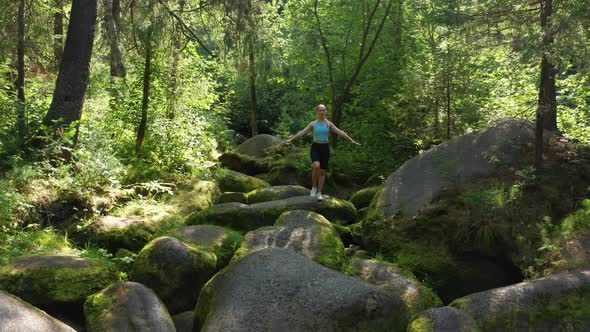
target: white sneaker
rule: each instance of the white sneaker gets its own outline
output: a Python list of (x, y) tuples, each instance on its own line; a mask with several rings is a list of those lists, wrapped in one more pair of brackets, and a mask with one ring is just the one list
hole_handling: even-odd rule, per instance
[(316, 196), (317, 200), (321, 202), (322, 200), (323, 202), (323, 197), (321, 192), (318, 192)]
[(312, 187), (312, 188), (310, 192), (310, 197), (316, 197), (317, 189), (316, 187)]

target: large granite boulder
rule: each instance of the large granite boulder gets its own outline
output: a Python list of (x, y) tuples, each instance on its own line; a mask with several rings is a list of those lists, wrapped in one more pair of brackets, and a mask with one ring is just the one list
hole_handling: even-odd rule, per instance
[(245, 193), (257, 189), (268, 187), (270, 186), (267, 182), (258, 178), (234, 171), (225, 169), (222, 169), (217, 172), (216, 176), (216, 180), (218, 181), (220, 190), (223, 192), (243, 192)]
[(271, 161), (261, 157), (256, 157), (243, 154), (234, 151), (230, 151), (222, 154), (218, 159), (223, 167), (242, 173), (249, 175), (254, 175), (267, 172), (273, 167)]
[(113, 266), (102, 261), (86, 258), (75, 255), (35, 255), (22, 257), (5, 266), (0, 267), (0, 289), (15, 295), (36, 306), (71, 304), (82, 303), (87, 296), (119, 280), (119, 273)]
[(247, 193), (247, 200), (248, 204), (252, 204), (269, 201), (278, 200), (299, 196), (305, 196), (310, 194), (310, 190), (301, 186), (295, 185), (282, 185), (278, 186), (274, 186), (265, 188), (258, 189)]
[(238, 251), (234, 257), (236, 259), (250, 253), (267, 248), (280, 248), (291, 249), (327, 267), (334, 269), (339, 270), (344, 261), (344, 247), (334, 226), (326, 219), (322, 216), (314, 212), (299, 210), (284, 212), (277, 220), (273, 227), (264, 227), (250, 232), (246, 234), (242, 246)]
[(290, 250), (275, 248), (268, 248), (251, 254), (231, 264), (219, 273), (204, 287), (195, 311), (196, 315), (195, 328), (204, 331), (260, 331), (264, 330), (317, 331), (404, 331), (408, 322), (408, 313), (405, 304), (396, 296), (377, 287), (324, 267)]
[(74, 332), (75, 330), (62, 322), (48, 315), (43, 311), (7, 293), (0, 291), (0, 332), (28, 331), (33, 332)]
[(187, 225), (212, 224), (224, 226), (243, 231), (248, 231), (256, 229), (260, 227), (272, 225), (283, 212), (294, 210), (306, 210), (315, 212), (322, 215), (332, 222), (346, 225), (356, 221), (356, 210), (352, 204), (346, 201), (325, 195), (323, 202), (319, 202), (314, 198), (307, 196), (300, 196), (249, 205), (238, 203), (224, 203), (213, 206), (208, 209), (194, 213), (188, 216), (186, 221)]
[(509, 286), (476, 293), (455, 300), (450, 305), (464, 311), (473, 317), (483, 331), (505, 331), (509, 330), (518, 331), (562, 331), (566, 330), (577, 331), (590, 331), (590, 270), (572, 272), (564, 272), (529, 282), (525, 282)]
[(244, 236), (237, 232), (223, 227), (212, 225), (198, 225), (194, 226), (187, 226), (176, 228), (165, 235), (176, 238), (192, 246), (211, 253), (215, 254), (216, 258), (216, 265), (218, 269), (222, 268), (229, 262), (237, 248), (239, 248)]
[(159, 331), (164, 332), (169, 331), (174, 332), (175, 328), (168, 312), (162, 303), (153, 291), (139, 283), (131, 282), (121, 282), (113, 285), (89, 297), (84, 305), (84, 310), (88, 332), (117, 331)]
[(478, 332), (479, 330), (474, 320), (466, 313), (453, 307), (445, 306), (446, 307), (428, 309), (422, 313), (409, 324), (408, 332)]
[(379, 192), (382, 187), (380, 186), (374, 186), (372, 187), (364, 188), (352, 194), (349, 200), (356, 208), (358, 210), (368, 207), (376, 194)]
[(518, 119), (503, 119), (486, 129), (481, 131), (468, 134), (437, 146), (409, 160), (387, 178), (376, 206), (386, 218), (391, 217), (399, 213), (406, 215), (414, 215), (428, 204), (436, 194), (443, 190), (477, 178), (489, 177), (502, 168), (516, 167), (522, 165), (524, 152), (528, 150), (534, 142), (535, 128), (533, 123)]
[(105, 216), (95, 220), (90, 224), (79, 229), (71, 229), (73, 238), (80, 243), (93, 243), (111, 252), (115, 252), (122, 248), (137, 252), (147, 243), (152, 239), (154, 234), (160, 226), (159, 220), (155, 218), (134, 216)]
[(353, 258), (350, 263), (346, 271), (349, 274), (360, 278), (385, 290), (392, 292), (400, 297), (407, 305), (411, 315), (415, 315), (424, 310), (432, 307), (441, 306), (443, 302), (432, 291), (421, 284), (411, 273), (400, 268), (390, 263), (367, 259), (361, 259)]
[(253, 137), (247, 140), (236, 148), (236, 152), (246, 155), (259, 158), (264, 158), (266, 149), (270, 148), (279, 144), (283, 141), (279, 138), (271, 135), (264, 134), (260, 134)]
[(153, 290), (165, 304), (168, 310), (173, 314), (193, 308), (203, 285), (212, 277), (216, 270), (216, 255), (171, 237), (160, 237), (153, 240), (141, 250), (134, 263), (130, 276), (130, 280), (142, 283)]

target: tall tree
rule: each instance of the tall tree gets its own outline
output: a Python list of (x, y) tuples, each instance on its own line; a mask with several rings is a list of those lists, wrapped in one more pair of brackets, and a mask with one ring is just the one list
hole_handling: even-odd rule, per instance
[(54, 26), (53, 34), (54, 42), (53, 47), (55, 66), (56, 69), (58, 69), (63, 55), (63, 43), (64, 31), (63, 27), (64, 23), (63, 4), (63, 0), (54, 0), (54, 21), (53, 28)]
[(19, 139), (23, 142), (26, 140), (27, 132), (25, 106), (25, 57), (24, 53), (25, 49), (25, 0), (20, 0), (18, 8), (18, 35), (17, 58), (17, 75), (16, 86), (18, 98), (18, 112), (17, 127)]
[(96, 21), (97, 13), (97, 0), (73, 0), (64, 52), (50, 108), (43, 120), (44, 125), (53, 129), (53, 134), (57, 135), (67, 127), (75, 123), (76, 129), (72, 144), (76, 144), (79, 133), (79, 121), (81, 117), (83, 104), (89, 76), (89, 67), (92, 53)]
[(123, 57), (119, 44), (119, 40), (120, 20), (119, 16), (120, 8), (120, 0), (104, 0), (104, 21), (106, 33), (109, 42), (110, 50), (109, 56), (110, 60), (110, 72), (112, 77), (126, 77), (126, 69), (124, 64)]
[[(352, 89), (356, 82), (364, 65), (374, 49), (383, 29), (385, 23), (390, 13), (394, 1), (387, 1), (377, 0), (370, 5), (363, 0), (361, 8), (363, 14), (361, 22), (361, 33), (359, 43), (358, 57), (355, 62), (355, 64), (350, 72), (346, 72), (346, 67), (344, 67), (344, 72), (338, 76), (343, 76), (342, 81), (337, 81), (336, 76), (333, 55), (327, 35), (323, 28), (322, 22), (322, 18), (318, 10), (318, 0), (314, 0), (313, 5), (313, 14), (315, 18), (317, 30), (320, 37), (321, 45), (325, 56), (331, 92), (331, 101), (332, 107), (331, 120), (336, 126), (340, 125), (341, 120), (344, 107), (352, 98)], [(335, 148), (336, 142), (337, 134), (332, 133), (331, 142)], [(378, 11), (383, 5), (385, 8), (379, 18)]]

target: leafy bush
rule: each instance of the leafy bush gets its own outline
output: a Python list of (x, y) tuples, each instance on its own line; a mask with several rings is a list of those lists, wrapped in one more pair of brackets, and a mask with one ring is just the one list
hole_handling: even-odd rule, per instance
[(583, 230), (590, 229), (590, 199), (587, 199), (582, 202), (581, 208), (570, 215), (563, 220), (562, 225), (562, 234), (566, 236), (570, 236), (575, 234)]

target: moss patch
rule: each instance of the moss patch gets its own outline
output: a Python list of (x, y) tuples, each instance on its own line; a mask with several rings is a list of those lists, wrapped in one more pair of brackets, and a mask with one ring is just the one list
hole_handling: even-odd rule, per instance
[(412, 321), (408, 328), (408, 332), (434, 332), (434, 324), (429, 318), (422, 316)]

